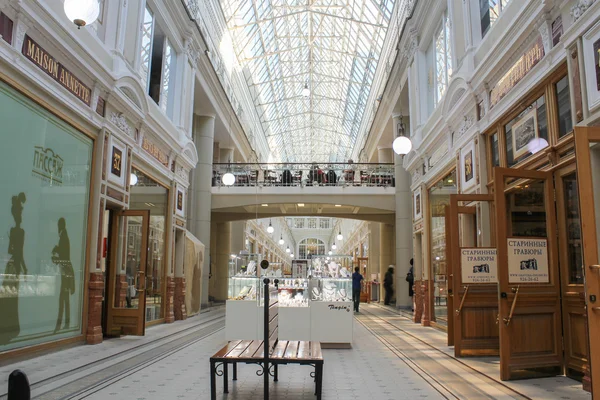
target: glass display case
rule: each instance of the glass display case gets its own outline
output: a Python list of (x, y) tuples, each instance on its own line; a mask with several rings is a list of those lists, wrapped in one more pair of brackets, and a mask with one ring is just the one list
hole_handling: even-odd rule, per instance
[(284, 278), (280, 280), (278, 288), (279, 292), (279, 307), (309, 307), (309, 302), (308, 290), (309, 288), (309, 279), (303, 278)]
[(309, 268), (308, 275), (313, 278), (351, 278), (352, 274), (352, 265), (353, 257), (350, 255), (334, 255), (330, 256), (320, 255), (314, 255), (312, 258)]
[(242, 254), (232, 257), (229, 263), (229, 274), (228, 299), (235, 300), (256, 301), (259, 293), (260, 293), (259, 286), (258, 270), (261, 257), (259, 254)]
[(338, 278), (314, 278), (310, 280), (310, 300), (313, 301), (340, 302), (347, 302), (352, 301), (352, 277), (340, 277)]

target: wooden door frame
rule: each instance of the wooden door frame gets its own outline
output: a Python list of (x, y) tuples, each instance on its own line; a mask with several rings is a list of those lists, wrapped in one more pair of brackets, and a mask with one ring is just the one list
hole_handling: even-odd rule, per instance
[(593, 398), (600, 398), (600, 343), (594, 333), (600, 332), (600, 309), (597, 309), (600, 305), (597, 299), (593, 304), (590, 299), (591, 295), (600, 296), (600, 280), (598, 276), (599, 270), (591, 267), (598, 264), (600, 260), (600, 254), (598, 254), (598, 242), (596, 222), (596, 212), (594, 198), (593, 178), (591, 168), (591, 158), (589, 148), (590, 142), (600, 142), (600, 132), (599, 128), (583, 127), (575, 127), (575, 143), (577, 164), (578, 184), (580, 203), (581, 223), (583, 242), (583, 257), (585, 276), (584, 280), (587, 309), (587, 319), (589, 336), (589, 353), (590, 373)]
[[(115, 250), (111, 252), (111, 260), (112, 270), (109, 274), (109, 285), (106, 298), (108, 303), (107, 310), (106, 333), (111, 334), (117, 331), (113, 328), (118, 326), (113, 323), (113, 317), (120, 317), (124, 319), (137, 319), (136, 323), (135, 334), (142, 336), (145, 334), (145, 323), (146, 275), (148, 248), (150, 210), (115, 210), (112, 215), (111, 225), (113, 230), (111, 233), (111, 248)], [(138, 272), (143, 271), (143, 279), (137, 280), (144, 282), (144, 288), (138, 291), (140, 294), (138, 308), (125, 308), (115, 307), (114, 304), (116, 293), (116, 280), (117, 276), (121, 270), (117, 263), (119, 255), (119, 241), (120, 233), (124, 228), (121, 223), (122, 217), (137, 216), (141, 216), (143, 221), (142, 228), (142, 236), (140, 260), (140, 265)], [(126, 251), (126, 248), (121, 250), (121, 252)]]
[[(490, 194), (454, 194), (450, 196), (449, 212), (450, 234), (449, 244), (451, 256), (452, 273), (450, 277), (453, 297), (458, 303), (465, 291), (463, 287), (461, 275), (461, 254), (459, 219), (460, 214), (476, 214), (476, 208), (472, 206), (459, 206), (459, 202), (487, 202), (491, 204), (494, 202), (494, 195)], [(461, 344), (462, 342), (462, 319), (464, 314), (457, 315), (456, 310), (452, 309), (452, 313), (449, 312), (448, 318), (452, 320), (455, 357), (464, 356)], [(476, 355), (497, 355), (498, 351), (492, 351), (486, 349), (481, 353)], [(497, 292), (497, 284), (472, 284), (488, 290), (490, 285), (495, 286)]]
[[(504, 321), (510, 314), (510, 309), (518, 294), (508, 288), (514, 289), (520, 285), (509, 282), (508, 265), (507, 225), (505, 185), (504, 177), (527, 180), (544, 180), (544, 196), (546, 220), (546, 237), (548, 249), (549, 277), (549, 284), (526, 284), (523, 288), (542, 295), (549, 293), (546, 289), (557, 290), (555, 307), (560, 314), (562, 310), (560, 302), (560, 277), (554, 271), (559, 272), (558, 259), (558, 250), (554, 193), (553, 172), (496, 167), (494, 167), (494, 190), (496, 213), (497, 249), (499, 292), (501, 295), (499, 299), (500, 357), (500, 376), (502, 380), (511, 380), (511, 340), (509, 328)], [(549, 355), (558, 359), (561, 369), (564, 365), (563, 351), (560, 338), (556, 337), (554, 341), (554, 354)], [(560, 333), (562, 329), (562, 322), (560, 317), (553, 320), (553, 327), (555, 331)]]
[(446, 205), (444, 214), (445, 222), (446, 248), (445, 254), (446, 260), (446, 282), (447, 288), (446, 295), (447, 317), (447, 346), (455, 346), (454, 329), (454, 320), (453, 316), (454, 310), (454, 295), (452, 283), (455, 271), (455, 267), (451, 261), (453, 253), (452, 238), (451, 218), (450, 214), (451, 210), (450, 205)]

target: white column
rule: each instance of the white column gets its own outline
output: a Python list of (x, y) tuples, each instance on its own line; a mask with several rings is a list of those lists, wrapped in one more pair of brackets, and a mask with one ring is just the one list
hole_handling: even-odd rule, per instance
[[(215, 123), (215, 117), (194, 115), (193, 127), (194, 133), (194, 140), (198, 156), (198, 163), (194, 171), (190, 191), (192, 193), (191, 206), (189, 212), (190, 216), (189, 227), (190, 231), (205, 245), (205, 249), (210, 253), (211, 225), (211, 199), (213, 146)], [(210, 256), (207, 254), (204, 259), (203, 266), (202, 281), (202, 294), (201, 307), (208, 306), (209, 280)]]
[(221, 163), (225, 163), (234, 162), (234, 149), (232, 148), (220, 148), (219, 152), (220, 154), (220, 161)]
[[(393, 163), (393, 151), (391, 147), (387, 146), (378, 146), (378, 159), (379, 163)], [(390, 145), (394, 139), (394, 137), (392, 137), (389, 141)]]
[(396, 203), (396, 268), (395, 272), (396, 286), (396, 306), (399, 308), (412, 308), (412, 301), (408, 294), (408, 287), (405, 280), (406, 276), (410, 267), (409, 263), (413, 253), (412, 232), (412, 219), (411, 215), (412, 211), (410, 184), (410, 175), (404, 168), (402, 164), (403, 158), (402, 156), (395, 155), (395, 187), (396, 193), (395, 197)]

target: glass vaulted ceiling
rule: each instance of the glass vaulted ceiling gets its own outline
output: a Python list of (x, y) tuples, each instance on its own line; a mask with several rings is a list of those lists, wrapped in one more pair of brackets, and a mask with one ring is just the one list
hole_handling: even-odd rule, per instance
[[(362, 119), (366, 117), (366, 107), (394, 5), (395, 0), (220, 0), (232, 38), (234, 50), (247, 80), (274, 158), (287, 162), (344, 162), (350, 157), (359, 136), (366, 133), (359, 131)], [(310, 94), (305, 97), (302, 90), (309, 87)]]

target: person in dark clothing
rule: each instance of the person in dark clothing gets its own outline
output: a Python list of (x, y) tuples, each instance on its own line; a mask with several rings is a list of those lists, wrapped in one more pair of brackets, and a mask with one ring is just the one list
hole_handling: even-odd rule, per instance
[(413, 298), (414, 293), (413, 289), (414, 283), (414, 275), (413, 264), (413, 260), (411, 257), (410, 264), (411, 266), (408, 273), (407, 272), (406, 281), (408, 282), (409, 288), (409, 296)]
[(389, 267), (388, 270), (385, 275), (384, 282), (385, 296), (384, 305), (390, 305), (391, 300), (394, 292), (393, 287), (393, 275), (394, 271), (392, 267)]
[(66, 227), (66, 222), (64, 218), (59, 218), (58, 223), (59, 243), (52, 249), (52, 261), (59, 267), (61, 275), (61, 282), (59, 298), (59, 312), (56, 324), (55, 332), (58, 332), (61, 328), (63, 317), (64, 314), (65, 322), (64, 329), (70, 328), (70, 295), (74, 294), (75, 290), (74, 275), (74, 270), (70, 258), (70, 242)]
[(359, 312), (360, 297), (361, 289), (361, 282), (364, 278), (363, 277), (360, 273), (360, 269), (359, 267), (355, 267), (355, 271), (352, 276), (353, 284), (352, 296), (354, 305), (354, 310), (355, 312)]

